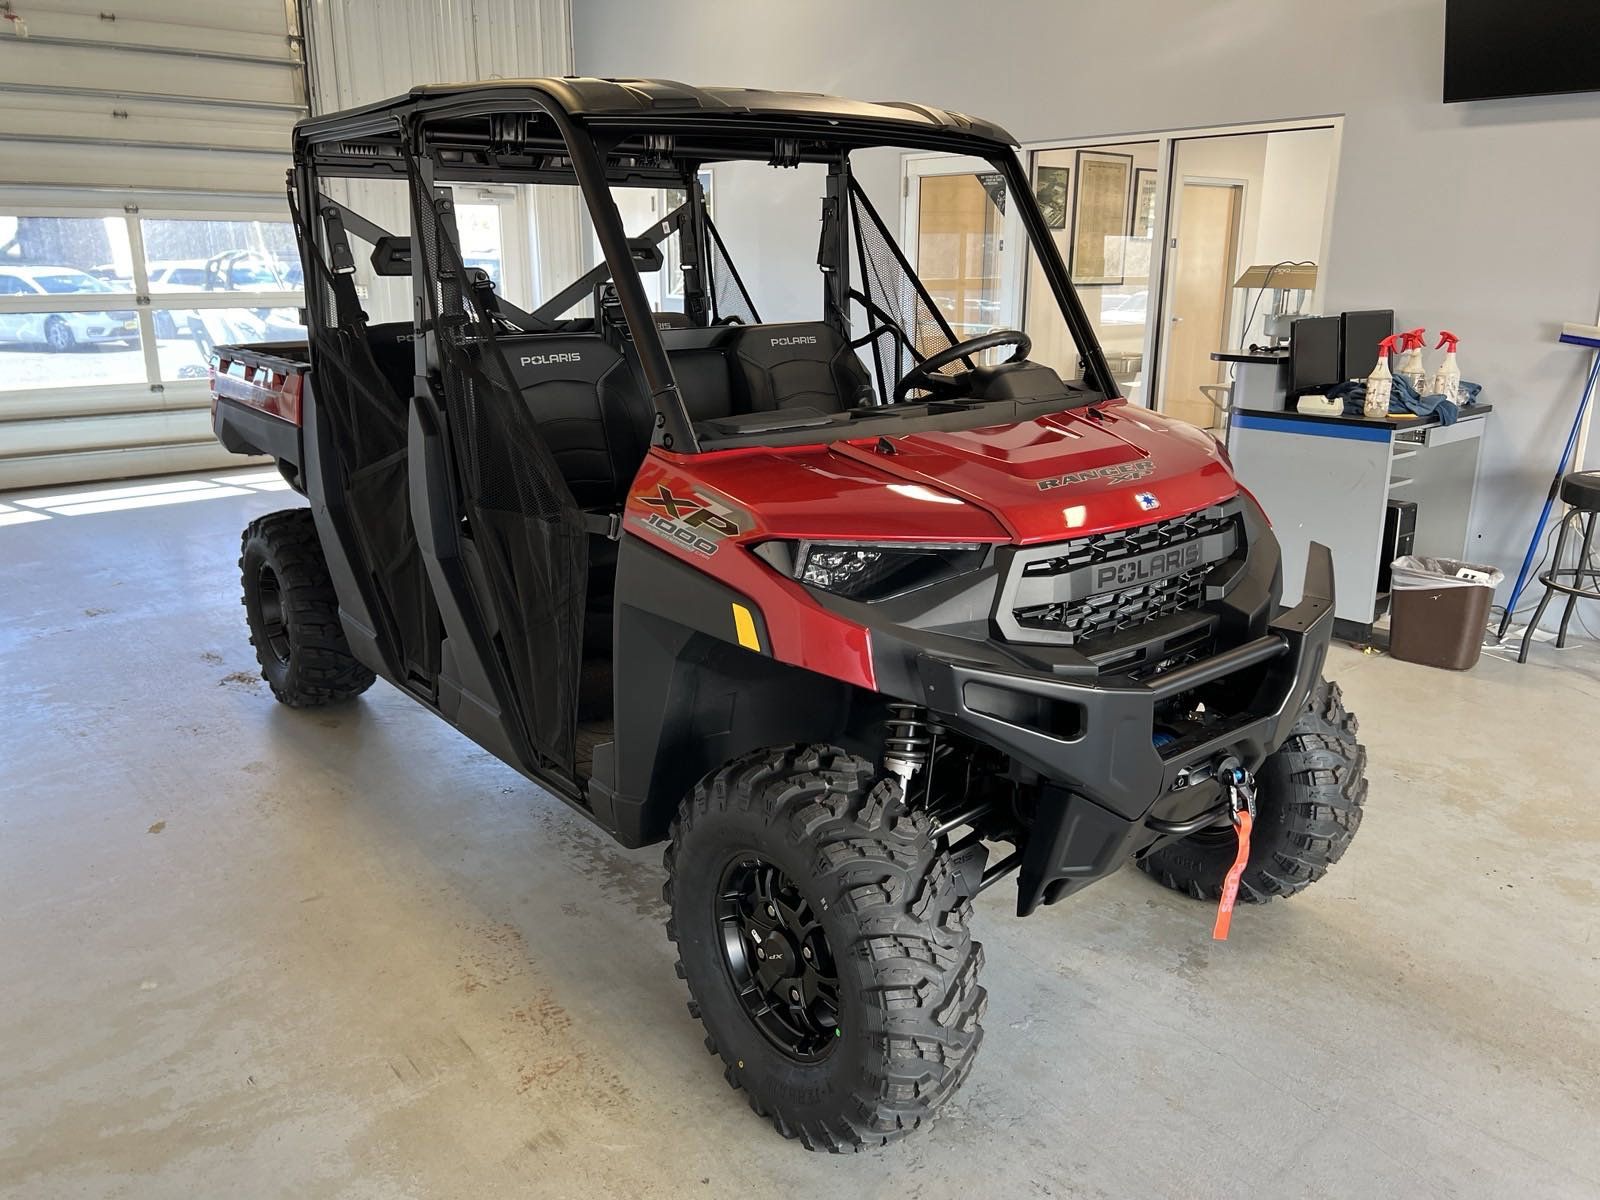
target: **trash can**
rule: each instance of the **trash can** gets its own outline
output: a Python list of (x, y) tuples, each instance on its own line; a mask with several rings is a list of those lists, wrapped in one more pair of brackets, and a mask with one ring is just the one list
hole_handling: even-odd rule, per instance
[[(1446, 559), (1407, 556), (1396, 559), (1391, 565), (1390, 653), (1395, 659), (1454, 670), (1473, 668), (1479, 659), (1495, 588), (1505, 579), (1502, 570)], [(1463, 578), (1462, 571), (1474, 573)]]

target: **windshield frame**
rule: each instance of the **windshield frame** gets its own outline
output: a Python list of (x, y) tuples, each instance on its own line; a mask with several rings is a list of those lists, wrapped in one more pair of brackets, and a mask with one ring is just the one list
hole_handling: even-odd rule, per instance
[[(685, 119), (646, 121), (635, 118), (592, 118), (573, 122), (568, 143), (579, 180), (633, 338), (662, 421), (658, 421), (656, 444), (679, 453), (697, 453), (700, 442), (688, 419), (660, 334), (650, 313), (638, 272), (626, 247), (626, 239), (598, 149), (609, 139), (594, 134), (668, 132), (687, 123), (698, 133), (706, 133), (708, 124), (734, 123), (727, 119), (713, 123), (698, 113), (692, 122)], [(869, 134), (842, 121), (837, 129), (818, 130), (818, 123), (801, 117), (771, 122), (775, 134), (786, 132), (813, 137), (834, 133), (847, 175), (850, 151), (877, 148), (917, 151), (955, 149), (986, 161), (1003, 176), (1009, 193), (1008, 202), (1015, 202), (1031, 252), (1036, 256), (1063, 318), (1085, 362), (1085, 382), (1108, 399), (1119, 395), (1118, 389), (1019, 159), (1012, 146), (967, 134), (954, 138), (942, 133), (925, 136), (903, 129)], [(743, 156), (719, 157), (709, 152), (702, 163), (761, 160)], [(736, 125), (744, 135), (751, 131), (742, 119)], [(619, 274), (628, 280), (626, 291)]]
[[(610, 188), (614, 183), (678, 180), (683, 173), (663, 163), (693, 163), (696, 169), (721, 163), (790, 161), (824, 163), (848, 182), (851, 152), (876, 148), (969, 155), (988, 163), (1004, 177), (1030, 246), (1084, 364), (1085, 384), (1108, 399), (1120, 394), (1009, 136), (989, 125), (905, 105), (905, 112), (883, 115), (891, 106), (866, 106), (874, 115), (839, 115), (797, 109), (641, 107), (632, 112), (571, 112), (561, 102), (562, 81), (509, 82), (437, 92), (418, 88), (411, 96), (305, 122), (296, 128), (297, 189), (303, 211), (312, 211), (320, 177), (404, 176), (406, 154), (413, 154), (430, 169), (428, 186), (450, 182), (562, 182), (578, 186), (615, 290), (656, 416), (651, 443), (672, 453), (697, 453), (700, 446), (655, 320)], [(848, 271), (849, 239), (839, 238), (844, 257), (835, 261), (835, 278)], [(431, 353), (425, 336), (418, 339), (419, 369)], [(502, 154), (517, 165), (501, 165)]]

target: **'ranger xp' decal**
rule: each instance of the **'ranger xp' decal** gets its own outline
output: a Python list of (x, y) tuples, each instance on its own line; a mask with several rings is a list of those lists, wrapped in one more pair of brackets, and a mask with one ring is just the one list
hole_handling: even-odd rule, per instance
[(1110, 483), (1123, 483), (1135, 481), (1152, 473), (1155, 469), (1152, 461), (1148, 459), (1139, 459), (1128, 462), (1077, 472), (1040, 480), (1037, 485), (1041, 492), (1064, 486), (1098, 480)]
[(643, 527), (661, 537), (696, 553), (709, 556), (716, 552), (722, 539), (740, 534), (744, 527), (742, 521), (748, 519), (745, 514), (724, 503), (681, 487), (676, 491), (663, 482), (638, 492), (633, 498), (650, 510), (637, 519)]

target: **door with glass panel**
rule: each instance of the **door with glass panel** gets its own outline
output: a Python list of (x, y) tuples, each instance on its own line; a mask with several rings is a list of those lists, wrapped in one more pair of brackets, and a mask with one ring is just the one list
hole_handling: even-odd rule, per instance
[[(1017, 328), (1017, 286), (1016, 249), (1024, 242), (1014, 205), (1009, 205), (1004, 178), (984, 161), (961, 156), (909, 160), (902, 243), (933, 304), (958, 342), (992, 331)], [(929, 331), (929, 344), (917, 346), (920, 353), (929, 354), (947, 347), (948, 340)], [(1011, 348), (1002, 348), (983, 357), (1010, 356)]]

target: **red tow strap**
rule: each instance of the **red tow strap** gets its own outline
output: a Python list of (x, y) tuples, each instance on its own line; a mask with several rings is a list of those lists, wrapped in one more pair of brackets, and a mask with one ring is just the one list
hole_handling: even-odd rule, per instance
[(1236, 857), (1224, 880), (1213, 935), (1213, 940), (1227, 940), (1231, 921), (1231, 917), (1242, 875), (1248, 863), (1250, 838), (1253, 820), (1247, 808), (1233, 814), (1238, 841), (1238, 849)]

